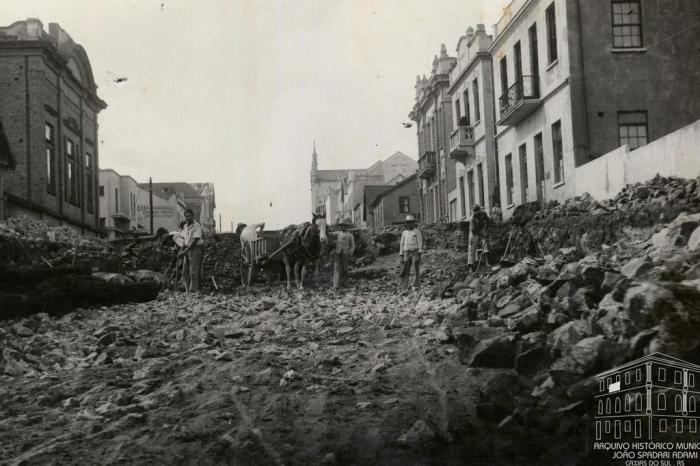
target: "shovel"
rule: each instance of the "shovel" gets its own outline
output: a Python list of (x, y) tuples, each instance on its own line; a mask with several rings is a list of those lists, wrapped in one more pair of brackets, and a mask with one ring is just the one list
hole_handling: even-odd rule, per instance
[(514, 231), (516, 227), (517, 226), (513, 226), (510, 233), (506, 248), (502, 257), (500, 261), (499, 260), (499, 265), (503, 267), (510, 267), (514, 265), (515, 265), (515, 263), (509, 255), (508, 259), (506, 259), (506, 258), (509, 248)]

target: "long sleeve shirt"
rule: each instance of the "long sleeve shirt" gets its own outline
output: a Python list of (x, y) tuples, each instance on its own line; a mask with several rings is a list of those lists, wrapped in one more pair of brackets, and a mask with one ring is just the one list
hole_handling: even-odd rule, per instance
[(355, 245), (354, 237), (352, 233), (346, 232), (337, 232), (336, 240), (335, 253), (340, 254), (340, 253), (345, 254), (351, 255), (354, 253)]
[(405, 252), (410, 251), (417, 251), (422, 254), (423, 250), (423, 243), (422, 236), (420, 230), (416, 228), (412, 230), (405, 230), (403, 231), (400, 243), (400, 250), (399, 254), (401, 255)]

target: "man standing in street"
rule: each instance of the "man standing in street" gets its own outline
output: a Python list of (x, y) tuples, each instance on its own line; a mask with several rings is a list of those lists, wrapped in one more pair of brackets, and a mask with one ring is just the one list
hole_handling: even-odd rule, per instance
[(490, 221), (487, 213), (477, 204), (475, 204), (473, 208), (474, 213), (473, 214), (470, 221), (470, 235), (468, 247), (468, 264), (469, 272), (474, 272), (476, 269), (475, 261), (477, 249), (483, 248), (482, 255), (487, 252), (485, 238), (485, 231)]
[(194, 220), (194, 215), (192, 210), (188, 208), (185, 211), (186, 222), (183, 228), (184, 242), (184, 249), (177, 255), (183, 258), (183, 279), (185, 286), (186, 292), (198, 292), (202, 258), (202, 249), (201, 245), (202, 239), (202, 232), (201, 225)]
[(352, 223), (349, 218), (344, 218), (339, 224), (341, 231), (334, 235), (336, 237), (335, 258), (333, 282), (333, 288), (336, 290), (347, 286), (347, 273), (350, 261), (353, 255), (355, 248), (355, 243), (353, 235), (346, 230)]
[(420, 230), (416, 228), (416, 219), (411, 215), (407, 215), (406, 220), (406, 230), (403, 231), (400, 243), (400, 249), (399, 254), (402, 262), (401, 277), (401, 282), (403, 286), (407, 286), (409, 282), (410, 272), (412, 265), (415, 271), (415, 277), (413, 285), (414, 290), (420, 288), (420, 265), (421, 255), (423, 251), (423, 242)]

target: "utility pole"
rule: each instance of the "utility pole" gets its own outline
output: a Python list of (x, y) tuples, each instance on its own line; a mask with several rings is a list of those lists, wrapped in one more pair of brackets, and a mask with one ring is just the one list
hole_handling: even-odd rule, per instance
[(219, 214), (219, 232), (221, 235), (222, 231), (222, 223), (221, 214)]
[(153, 178), (149, 177), (149, 204), (150, 226), (150, 231), (152, 237), (154, 233), (153, 224), (153, 188), (152, 179)]

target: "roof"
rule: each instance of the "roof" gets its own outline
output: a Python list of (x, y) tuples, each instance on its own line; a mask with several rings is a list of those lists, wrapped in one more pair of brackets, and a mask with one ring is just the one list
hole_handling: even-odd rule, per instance
[(413, 174), (395, 185), (391, 186), (383, 192), (377, 195), (375, 199), (371, 205), (373, 206), (377, 205), (380, 200), (387, 195), (401, 187), (415, 180), (418, 174)]
[(363, 172), (366, 170), (360, 169), (339, 169), (337, 170), (317, 170), (316, 174), (317, 174), (319, 181), (338, 181), (349, 177), (350, 172)]
[(366, 205), (372, 205), (378, 196), (387, 189), (387, 185), (368, 185), (364, 187), (364, 196)]
[(683, 368), (700, 371), (700, 366), (688, 362), (665, 354), (659, 352), (655, 352), (605, 371), (595, 375), (594, 378), (602, 378), (608, 375), (617, 373), (622, 370), (625, 370), (644, 362), (658, 362), (671, 365), (679, 368)]
[(9, 142), (7, 138), (3, 129), (2, 123), (0, 120), (0, 169), (14, 169), (16, 163), (10, 149)]

